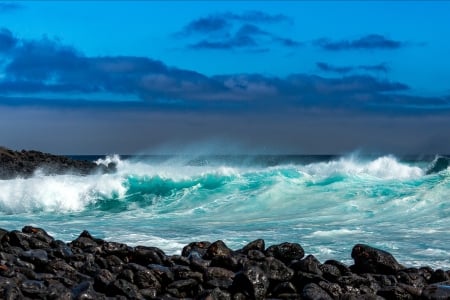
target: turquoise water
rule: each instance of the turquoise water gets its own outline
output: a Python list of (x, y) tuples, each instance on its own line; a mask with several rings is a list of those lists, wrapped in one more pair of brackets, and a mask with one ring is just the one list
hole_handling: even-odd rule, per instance
[(68, 175), (46, 176), (38, 173), (30, 179), (0, 180), (0, 227), (10, 230), (29, 225), (41, 227), (57, 238), (67, 241), (73, 240), (84, 228), (99, 238), (124, 242), (131, 245), (145, 245), (159, 247), (169, 254), (179, 253), (184, 245), (197, 240), (223, 240), (232, 248), (236, 249), (257, 238), (266, 239), (266, 245), (287, 241), (300, 243), (307, 253), (315, 254), (321, 261), (333, 258), (351, 264), (351, 249), (355, 243), (367, 243), (391, 252), (400, 262), (408, 266), (428, 265), (450, 269), (450, 243), (448, 239), (450, 228), (450, 169), (427, 175), (426, 171), (433, 163), (429, 160), (402, 161), (392, 156), (364, 158), (354, 156), (342, 157), (271, 157), (245, 158), (219, 157), (199, 158), (175, 157), (127, 159), (111, 156), (97, 162), (117, 161), (118, 173), (83, 176)]

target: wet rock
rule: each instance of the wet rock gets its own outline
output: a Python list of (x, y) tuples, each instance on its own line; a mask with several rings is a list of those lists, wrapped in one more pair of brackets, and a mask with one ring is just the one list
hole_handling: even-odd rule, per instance
[(445, 281), (447, 282), (438, 283), (429, 285), (424, 288), (422, 292), (422, 299), (429, 300), (437, 300), (450, 299), (450, 281)]
[(387, 299), (400, 300), (411, 300), (415, 298), (405, 290), (399, 286), (388, 286), (390, 287), (385, 287), (381, 289), (376, 294)]
[(318, 285), (314, 283), (306, 284), (302, 291), (301, 295), (303, 299), (308, 300), (333, 300), (333, 298), (325, 291)]
[(432, 274), (429, 280), (429, 283), (435, 283), (442, 282), (450, 280), (450, 276), (444, 271), (441, 269), (436, 269)]
[(271, 246), (266, 249), (266, 255), (268, 256), (272, 256), (282, 261), (283, 263), (288, 264), (292, 261), (295, 260), (299, 260), (303, 258), (304, 256), (304, 251), (302, 247), (298, 244), (296, 243), (290, 243), (286, 242), (278, 245), (275, 245)]
[(22, 232), (24, 233), (31, 234), (31, 236), (35, 237), (40, 240), (44, 242), (49, 245), (54, 241), (53, 237), (50, 236), (44, 229), (30, 226), (26, 226), (22, 228)]
[(48, 257), (47, 252), (41, 249), (37, 249), (33, 250), (23, 251), (20, 256), (20, 258), (24, 260), (32, 263), (35, 265), (43, 266), (48, 263)]
[(199, 272), (192, 271), (189, 267), (183, 266), (175, 266), (171, 268), (171, 269), (174, 274), (175, 280), (194, 279), (198, 281), (199, 282), (203, 282), (203, 274)]
[(174, 281), (175, 276), (168, 266), (167, 267), (155, 264), (151, 264), (147, 266), (150, 270), (151, 270), (158, 280), (162, 285), (167, 286), (170, 282)]
[(47, 294), (47, 290), (45, 285), (43, 281), (31, 280), (26, 280), (21, 283), (20, 288), (23, 294), (34, 298), (40, 298), (44, 297), (45, 294)]
[(104, 293), (106, 294), (108, 290), (108, 286), (116, 279), (116, 276), (108, 270), (106, 269), (101, 269), (96, 275), (94, 278), (94, 289), (99, 292)]
[(265, 260), (264, 266), (264, 270), (266, 273), (269, 279), (275, 281), (287, 281), (291, 280), (294, 275), (294, 271), (286, 266), (283, 262), (273, 257), (267, 257)]
[(194, 296), (199, 294), (199, 288), (198, 283), (196, 280), (192, 279), (186, 279), (184, 280), (179, 280), (175, 281), (168, 285), (167, 290), (168, 292), (174, 296), (179, 298), (194, 297)]
[(303, 259), (296, 262), (292, 263), (290, 267), (295, 270), (298, 271), (315, 274), (320, 276), (324, 273), (321, 271), (320, 264), (320, 263), (313, 255), (309, 255)]
[(127, 281), (122, 279), (119, 279), (114, 281), (109, 285), (108, 294), (106, 294), (111, 296), (116, 295), (123, 295), (129, 298), (136, 299), (144, 299), (142, 295), (140, 294), (137, 286)]
[(28, 243), (29, 238), (30, 237), (26, 234), (16, 230), (14, 230), (8, 233), (8, 241), (11, 246), (14, 246), (19, 247), (24, 250), (29, 250), (30, 248), (29, 241)]
[(192, 251), (194, 251), (200, 254), (200, 256), (203, 256), (206, 252), (206, 251), (211, 244), (210, 242), (206, 241), (203, 241), (199, 242), (193, 242), (189, 244), (182, 249), (182, 253), (181, 255), (185, 257), (188, 257)]
[(231, 294), (218, 288), (214, 288), (216, 289), (204, 291), (199, 297), (198, 299), (201, 300), (231, 300)]
[(206, 252), (203, 257), (204, 259), (208, 259), (210, 260), (216, 257), (220, 256), (224, 257), (231, 256), (232, 252), (232, 250), (227, 247), (225, 243), (221, 240), (218, 240), (210, 245), (207, 249)]
[(367, 273), (390, 274), (396, 274), (396, 272), (405, 268), (399, 264), (393, 256), (389, 253), (385, 251), (371, 247), (367, 245), (358, 244), (353, 247), (351, 255), (355, 263), (353, 267), (352, 265), (354, 271), (358, 273)]
[(269, 279), (262, 269), (256, 265), (249, 265), (242, 271), (236, 274), (233, 283), (233, 290), (242, 292), (246, 293), (250, 297), (257, 299), (264, 299), (268, 289), (269, 285)]
[(341, 272), (340, 272), (338, 267), (334, 265), (330, 264), (323, 264), (319, 266), (320, 271), (322, 272), (322, 276), (326, 279), (330, 281), (335, 282), (340, 276), (341, 278)]
[(206, 271), (205, 272), (204, 280), (208, 286), (209, 286), (213, 288), (220, 288), (227, 289), (232, 285), (234, 276), (235, 276), (235, 273), (229, 270), (223, 268), (217, 267), (208, 267)]
[(155, 264), (163, 265), (167, 260), (167, 258), (164, 252), (160, 249), (155, 247), (137, 246), (136, 248), (135, 246), (133, 253), (133, 257), (131, 261), (142, 265)]
[(242, 248), (241, 252), (245, 254), (249, 254), (247, 253), (251, 250), (257, 250), (263, 252), (264, 252), (265, 248), (265, 241), (262, 239), (258, 239), (249, 243), (245, 246)]
[(276, 297), (282, 294), (297, 294), (297, 291), (294, 285), (290, 282), (282, 282), (275, 285), (271, 292), (272, 295)]
[(265, 255), (262, 251), (256, 250), (249, 250), (247, 253), (247, 255), (248, 259), (256, 261), (261, 261), (265, 260), (266, 256)]
[(90, 161), (75, 160), (64, 156), (58, 156), (33, 150), (29, 151), (14, 151), (0, 146), (0, 180), (16, 178), (17, 177), (27, 178), (32, 176), (37, 170), (41, 170), (46, 175), (74, 173), (72, 174), (86, 175), (97, 172), (107, 173), (116, 172), (116, 165), (112, 163), (108, 166), (100, 165)]

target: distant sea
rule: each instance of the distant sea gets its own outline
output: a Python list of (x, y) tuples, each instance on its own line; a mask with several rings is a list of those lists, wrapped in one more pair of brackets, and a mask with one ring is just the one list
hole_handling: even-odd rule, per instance
[(30, 179), (0, 180), (0, 227), (8, 230), (19, 229), (26, 225), (42, 227), (57, 239), (68, 241), (75, 239), (84, 229), (96, 237), (136, 245), (157, 246), (169, 254), (180, 253), (183, 246), (193, 241), (222, 239), (231, 249), (238, 249), (254, 239), (263, 238), (267, 245), (288, 241), (300, 243), (308, 254), (314, 254), (319, 260), (336, 259), (351, 264), (351, 248), (357, 243), (364, 243), (389, 251), (405, 266), (428, 266), (450, 269), (450, 169), (445, 166), (427, 173), (441, 161), (437, 156), (411, 157), (378, 156), (270, 156), (119, 156), (73, 157), (93, 160), (99, 163), (117, 162), (117, 172), (113, 174), (98, 174), (86, 176), (67, 175), (45, 176), (38, 172)]

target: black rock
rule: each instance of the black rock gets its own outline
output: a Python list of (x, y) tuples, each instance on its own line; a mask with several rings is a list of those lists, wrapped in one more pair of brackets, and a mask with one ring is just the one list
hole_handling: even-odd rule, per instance
[(199, 256), (203, 256), (206, 252), (206, 251), (211, 244), (210, 242), (206, 241), (203, 241), (199, 242), (193, 242), (189, 244), (182, 249), (182, 253), (181, 255), (185, 257), (188, 257), (192, 251), (198, 252), (201, 255)]
[(302, 299), (309, 300), (333, 300), (333, 298), (325, 291), (318, 285), (314, 283), (310, 283), (310, 284), (305, 285), (301, 293)]
[(269, 278), (259, 266), (255, 265), (249, 265), (243, 271), (236, 273), (233, 283), (233, 289), (237, 292), (244, 292), (250, 297), (254, 299), (264, 299), (266, 295), (267, 291), (269, 287)]
[(353, 267), (352, 265), (354, 271), (358, 273), (366, 273), (389, 274), (395, 274), (400, 270), (405, 268), (398, 263), (394, 257), (389, 253), (385, 251), (371, 247), (367, 245), (358, 244), (353, 247), (351, 255), (355, 263)]
[(249, 243), (245, 246), (242, 248), (241, 252), (245, 254), (246, 254), (251, 250), (257, 250), (263, 252), (265, 249), (265, 241), (262, 239), (258, 239)]
[(286, 242), (278, 245), (274, 245), (267, 248), (266, 251), (266, 255), (268, 256), (272, 256), (280, 260), (286, 264), (288, 264), (292, 261), (295, 260), (299, 260), (303, 258), (304, 256), (304, 251), (302, 247), (298, 244), (296, 243), (290, 243)]
[(107, 173), (116, 172), (116, 165), (113, 163), (107, 166), (102, 165), (98, 165), (94, 162), (82, 160), (75, 160), (68, 157), (53, 155), (36, 151), (14, 151), (0, 146), (0, 180), (9, 179), (19, 177), (26, 178), (31, 177), (38, 169), (46, 175), (74, 173), (72, 174), (86, 175), (98, 172)]
[(227, 247), (225, 243), (221, 240), (218, 240), (210, 245), (207, 249), (205, 254), (203, 256), (204, 259), (208, 259), (210, 260), (218, 256), (231, 256), (231, 255), (233, 251)]
[(450, 299), (450, 281), (445, 281), (447, 282), (443, 282), (429, 285), (424, 288), (422, 292), (422, 299), (429, 300), (439, 300)]
[(282, 281), (287, 281), (291, 280), (294, 275), (294, 271), (290, 268), (289, 268), (281, 261), (273, 257), (267, 257), (264, 263), (264, 270), (270, 280), (281, 282)]
[(193, 279), (186, 279), (184, 280), (179, 280), (175, 281), (168, 285), (167, 290), (168, 292), (174, 296), (179, 298), (194, 297), (199, 294), (199, 286), (197, 281)]

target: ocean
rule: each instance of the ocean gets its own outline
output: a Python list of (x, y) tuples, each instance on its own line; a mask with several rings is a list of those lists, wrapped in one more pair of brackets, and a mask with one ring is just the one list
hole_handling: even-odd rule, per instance
[(221, 239), (232, 249), (239, 249), (252, 240), (264, 238), (266, 246), (287, 241), (300, 243), (308, 254), (313, 254), (322, 262), (328, 259), (336, 259), (348, 264), (353, 263), (350, 255), (352, 247), (358, 243), (364, 243), (391, 252), (405, 266), (427, 266), (450, 269), (450, 170), (442, 159), (435, 157), (402, 158), (391, 156), (280, 156), (272, 155), (250, 156), (121, 156), (114, 155), (105, 157), (76, 157), (96, 160), (97, 164), (117, 162), (117, 172), (112, 174), (96, 174), (87, 176), (67, 175), (45, 176), (38, 172), (30, 179), (0, 180), (0, 228), (11, 230), (30, 225), (43, 228), (56, 238), (65, 241), (72, 241), (85, 229), (95, 237), (135, 245), (159, 246), (166, 254), (179, 254), (184, 246), (193, 241), (215, 241)]

